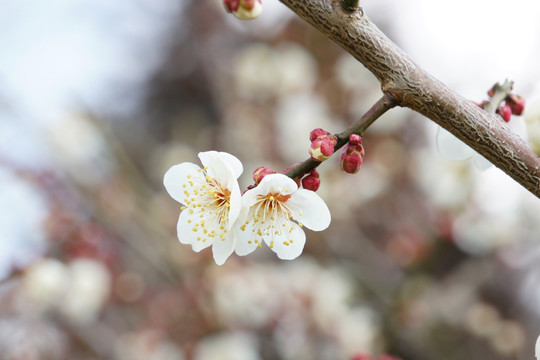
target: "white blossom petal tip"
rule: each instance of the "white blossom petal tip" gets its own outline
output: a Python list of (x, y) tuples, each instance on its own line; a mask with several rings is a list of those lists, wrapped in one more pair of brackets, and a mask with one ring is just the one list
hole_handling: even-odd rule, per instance
[(322, 199), (314, 192), (303, 189), (298, 189), (294, 181), (283, 174), (271, 174), (264, 177), (258, 186), (246, 192), (242, 199), (242, 211), (236, 226), (237, 239), (235, 251), (239, 255), (245, 255), (252, 252), (264, 242), (275, 252), (280, 259), (293, 259), (299, 256), (303, 250), (305, 242), (305, 235), (301, 226), (305, 226), (315, 231), (320, 231), (325, 229), (329, 226), (331, 218), (328, 208)]
[(191, 163), (183, 163), (171, 167), (164, 176), (164, 184), (166, 189), (171, 196), (183, 205), (177, 227), (177, 234), (181, 243), (191, 245), (193, 250), (197, 252), (212, 245), (213, 256), (217, 264), (221, 266), (234, 250), (236, 241), (233, 231), (233, 227), (240, 213), (242, 202), (237, 178), (242, 170), (242, 166), (238, 159), (229, 154), (210, 151), (201, 153), (198, 155), (205, 167), (203, 168)]

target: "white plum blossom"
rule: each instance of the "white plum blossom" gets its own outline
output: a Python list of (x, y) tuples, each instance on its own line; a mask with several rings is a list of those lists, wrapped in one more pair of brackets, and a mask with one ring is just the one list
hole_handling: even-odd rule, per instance
[(458, 160), (456, 161), (467, 160), (472, 158), (478, 169), (483, 170), (490, 168), (493, 165), (486, 159), (445, 129), (439, 127), (437, 134), (437, 147), (441, 155), (445, 158), (451, 160)]
[(540, 336), (539, 336), (536, 341), (535, 346), (535, 357), (537, 360), (540, 359)]
[(302, 252), (305, 242), (305, 234), (301, 226), (305, 226), (313, 231), (322, 231), (330, 225), (331, 217), (328, 208), (322, 199), (313, 191), (298, 188), (295, 182), (290, 178), (282, 174), (271, 174), (264, 177), (257, 187), (247, 191), (242, 198), (242, 211), (238, 219), (236, 229), (237, 241), (235, 250), (238, 255), (246, 255), (252, 252), (264, 242), (282, 259), (289, 260), (298, 257)]
[(234, 250), (235, 244), (235, 237), (233, 233), (233, 226), (240, 213), (242, 203), (240, 190), (237, 180), (243, 170), (241, 162), (234, 156), (224, 152), (208, 151), (197, 154), (205, 168), (189, 162), (179, 164), (170, 168), (164, 176), (164, 185), (169, 194), (177, 201), (184, 205), (178, 221), (177, 230), (178, 237), (181, 243), (191, 245), (193, 250), (198, 252), (212, 245), (214, 261), (221, 266)]

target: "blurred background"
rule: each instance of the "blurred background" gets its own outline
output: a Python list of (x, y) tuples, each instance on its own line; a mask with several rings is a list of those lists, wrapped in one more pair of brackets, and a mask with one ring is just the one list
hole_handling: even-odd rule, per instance
[[(245, 164), (240, 187), (250, 186), (252, 171), (263, 165), (280, 171), (308, 157), (309, 131), (318, 127), (338, 133), (359, 117), (382, 95), (376, 79), (344, 51), (298, 18), (277, 0), (263, 0), (263, 14), (256, 21), (242, 22), (224, 11), (220, 0), (18, 0), (0, 0), (0, 309), (0, 359), (179, 360), (362, 359), (363, 355), (387, 353), (402, 359), (533, 359), (533, 344), (540, 331), (540, 201), (496, 168), (479, 171), (472, 161), (448, 161), (435, 150), (436, 125), (406, 109), (392, 109), (369, 128), (364, 137), (366, 157), (358, 175), (343, 174), (335, 157), (320, 166), (322, 183), (318, 193), (328, 203), (333, 219), (330, 228), (320, 233), (308, 232), (305, 252), (295, 261), (280, 261), (265, 247), (246, 257), (232, 256), (221, 268), (214, 263), (209, 249), (197, 254), (176, 239), (176, 224), (181, 206), (168, 196), (162, 184), (163, 173), (172, 165), (187, 161), (198, 163), (197, 152), (214, 149), (234, 154)], [(425, 0), (366, 0), (361, 3), (368, 17), (429, 72), (468, 98), (480, 102), (494, 83), (514, 79), (516, 92), (529, 100), (540, 95), (540, 6), (530, 1), (459, 0), (444, 4)]]

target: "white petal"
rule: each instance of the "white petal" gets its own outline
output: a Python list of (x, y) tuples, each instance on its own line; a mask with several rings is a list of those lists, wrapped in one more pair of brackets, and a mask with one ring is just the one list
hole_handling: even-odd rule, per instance
[(254, 189), (258, 189), (258, 194), (279, 193), (287, 195), (293, 192), (298, 188), (294, 180), (283, 174), (270, 174), (265, 176), (258, 186)]
[(228, 220), (229, 230), (233, 228), (237, 220), (240, 215), (242, 208), (242, 196), (238, 184), (236, 184), (231, 190), (229, 202), (230, 205), (229, 210)]
[(189, 211), (183, 211), (180, 215), (179, 220), (177, 226), (177, 234), (179, 239), (181, 243), (186, 244), (191, 244), (194, 251), (198, 252), (207, 247), (212, 245), (212, 241), (207, 240), (203, 241), (198, 238), (202, 239), (202, 230), (193, 231), (194, 228), (193, 223), (199, 220), (199, 213), (196, 212), (192, 214), (189, 213)]
[(325, 229), (329, 226), (331, 220), (331, 216), (328, 208), (324, 201), (315, 192), (305, 189), (299, 189), (293, 193), (291, 197), (286, 203), (286, 204), (293, 213), (293, 218), (300, 223), (310, 229), (316, 231), (321, 231)]
[(184, 185), (188, 186), (189, 181), (188, 176), (192, 178), (202, 177), (201, 172), (197, 172), (200, 170), (200, 167), (192, 163), (187, 162), (172, 166), (165, 174), (164, 177), (164, 185), (167, 191), (173, 199), (181, 203), (185, 204), (185, 200), (186, 196), (184, 192), (185, 188), (183, 187)]
[(240, 160), (234, 156), (228, 153), (224, 152), (220, 152), (219, 154), (223, 160), (227, 165), (232, 172), (235, 177), (236, 178), (237, 178), (242, 174), (243, 170), (243, 166)]
[(223, 265), (224, 263), (233, 252), (235, 247), (235, 235), (230, 235), (223, 238), (225, 240), (215, 239), (212, 247), (213, 257), (217, 265)]
[[(291, 260), (296, 258), (302, 253), (305, 243), (306, 239), (304, 231), (300, 228), (297, 224), (291, 223), (291, 232), (286, 231), (281, 234), (276, 236), (273, 241), (271, 248), (277, 255), (280, 259), (285, 260)], [(265, 241), (270, 247), (271, 241), (265, 239)]]
[(476, 154), (474, 157), (474, 162), (478, 169), (482, 171), (486, 170), (491, 167), (493, 166), (491, 162), (481, 155), (480, 154)]
[(256, 249), (258, 245), (254, 240), (253, 226), (253, 222), (249, 222), (247, 225), (243, 223), (238, 222), (235, 228), (236, 242), (235, 247), (235, 251), (237, 255), (242, 256), (248, 255)]
[(232, 169), (223, 158), (219, 152), (215, 151), (209, 151), (205, 152), (200, 152), (198, 155), (209, 176), (217, 180), (224, 186), (228, 187), (236, 182), (237, 177), (235, 175)]
[(474, 154), (474, 151), (467, 145), (458, 139), (452, 134), (439, 126), (437, 134), (437, 147), (442, 156), (450, 160), (463, 160), (471, 158)]
[(539, 336), (536, 341), (535, 346), (535, 355), (536, 359), (540, 360), (540, 336)]

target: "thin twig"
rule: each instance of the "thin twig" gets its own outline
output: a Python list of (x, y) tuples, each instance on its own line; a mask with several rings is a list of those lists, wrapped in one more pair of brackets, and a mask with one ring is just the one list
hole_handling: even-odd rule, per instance
[[(397, 105), (396, 99), (391, 94), (385, 94), (361, 117), (347, 129), (340, 133), (335, 135), (338, 140), (334, 148), (334, 153), (346, 144), (349, 140), (349, 135), (354, 134), (363, 135), (364, 131), (377, 119), (390, 109)], [(311, 157), (289, 170), (285, 174), (293, 179), (304, 174), (313, 169), (319, 166), (322, 162), (315, 161)]]

